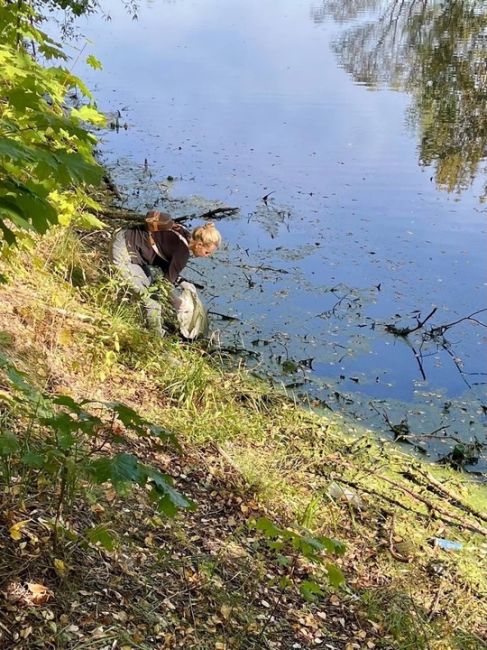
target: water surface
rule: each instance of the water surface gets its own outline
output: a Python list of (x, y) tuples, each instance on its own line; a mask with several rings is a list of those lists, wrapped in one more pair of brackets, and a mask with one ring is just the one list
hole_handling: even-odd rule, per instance
[[(371, 0), (313, 3), (302, 0), (184, 0), (142, 3), (135, 22), (116, 0), (108, 3), (111, 21), (89, 18), (80, 29), (91, 42), (85, 49), (103, 61), (103, 72), (84, 69), (81, 56), (75, 71), (90, 82), (100, 106), (122, 127), (102, 133), (101, 154), (127, 198), (126, 204), (141, 211), (157, 206), (178, 215), (203, 212), (219, 203), (240, 208), (239, 215), (219, 221), (226, 244), (213, 260), (193, 260), (187, 274), (206, 286), (203, 297), (213, 311), (233, 315), (239, 321), (212, 320), (224, 346), (243, 348), (261, 373), (312, 397), (316, 406), (350, 413), (378, 431), (390, 433), (384, 412), (394, 424), (407, 418), (412, 433), (429, 433), (444, 426), (442, 434), (485, 443), (485, 326), (474, 320), (460, 322), (435, 341), (423, 339), (424, 327), (404, 340), (383, 330), (387, 322), (410, 327), (438, 308), (426, 327), (452, 323), (487, 306), (485, 190), (486, 145), (485, 9), (459, 2), (446, 30), (441, 4), (429, 3), (421, 17), (409, 2), (398, 15), (396, 3)], [(456, 442), (430, 444), (433, 455), (444, 455)], [(485, 324), (487, 312), (474, 317)]]

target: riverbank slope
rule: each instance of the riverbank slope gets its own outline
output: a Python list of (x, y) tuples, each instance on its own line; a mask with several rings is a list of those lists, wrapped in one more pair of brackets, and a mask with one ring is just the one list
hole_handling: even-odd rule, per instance
[[(337, 414), (317, 415), (252, 377), (245, 369), (224, 370), (221, 355), (173, 339), (155, 340), (143, 327), (141, 314), (132, 297), (111, 272), (105, 254), (106, 236), (59, 230), (37, 242), (35, 250), (0, 264), (6, 282), (0, 286), (0, 315), (2, 459), (1, 648), (218, 648), (345, 648), (485, 648), (485, 621), (486, 489), (466, 475), (418, 461), (386, 443), (377, 442), (369, 431)], [(173, 480), (178, 496), (171, 493), (164, 505), (147, 497), (147, 486), (157, 484), (154, 473), (140, 481), (140, 467), (117, 466), (118, 474), (93, 474), (92, 457), (107, 458), (115, 453), (137, 459)], [(61, 422), (43, 414), (41, 406), (54, 399), (56, 408), (66, 413)], [(147, 421), (158, 425), (158, 436), (145, 435)], [(62, 473), (76, 477), (71, 493)], [(180, 447), (166, 441), (165, 432), (175, 435)], [(89, 470), (75, 474), (85, 458)], [(129, 491), (123, 479), (130, 479), (135, 486)], [(53, 446), (44, 451), (54, 429)], [(93, 401), (106, 405), (93, 412)], [(77, 424), (67, 426), (66, 412)], [(83, 434), (83, 444), (72, 441)]]

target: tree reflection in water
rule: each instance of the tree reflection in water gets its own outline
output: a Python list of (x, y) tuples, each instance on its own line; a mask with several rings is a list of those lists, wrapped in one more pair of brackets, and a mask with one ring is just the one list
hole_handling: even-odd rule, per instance
[[(452, 192), (459, 192), (469, 187), (479, 172), (486, 174), (487, 140), (487, 8), (484, 0), (393, 0), (326, 0), (312, 10), (312, 19), (316, 22), (324, 21), (328, 16), (339, 22), (361, 19), (360, 24), (345, 31), (333, 45), (341, 66), (352, 75), (356, 82), (374, 88), (384, 85), (410, 93), (413, 98), (408, 121), (417, 128), (420, 136), (419, 155), (421, 166), (434, 165), (437, 187)], [(487, 185), (482, 199), (487, 197)]]

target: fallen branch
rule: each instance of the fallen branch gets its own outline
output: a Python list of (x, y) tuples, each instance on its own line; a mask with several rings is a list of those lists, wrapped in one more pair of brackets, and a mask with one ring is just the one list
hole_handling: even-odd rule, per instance
[(212, 311), (208, 311), (208, 314), (214, 315), (220, 317), (222, 320), (227, 321), (235, 321), (240, 322), (240, 319), (236, 317), (231, 316), (214, 311), (210, 310)]
[(340, 478), (334, 479), (339, 482), (354, 488), (372, 496), (375, 498), (380, 498), (387, 502), (404, 510), (412, 513), (424, 519), (430, 519), (429, 515), (423, 512), (414, 509), (395, 499), (394, 498), (376, 491), (376, 490), (366, 488), (361, 483)]
[(487, 325), (481, 321), (472, 317), (476, 316), (476, 315), (487, 311), (487, 307), (482, 309), (478, 310), (467, 316), (447, 324), (435, 327), (430, 329), (429, 333), (432, 337), (444, 334), (447, 330), (456, 325), (466, 320), (469, 320), (484, 327), (487, 327)]
[(437, 310), (437, 307), (434, 307), (433, 309), (422, 321), (417, 318), (417, 325), (414, 327), (397, 328), (394, 324), (385, 324), (385, 330), (397, 336), (407, 337), (411, 333), (416, 331), (422, 328), (427, 321), (434, 315)]
[(266, 266), (262, 265), (258, 266), (254, 266), (243, 264), (238, 264), (234, 265), (231, 265), (239, 268), (251, 270), (256, 272), (261, 271), (271, 271), (277, 273), (285, 274), (289, 274), (289, 270)]
[(435, 435), (437, 433), (442, 430), (446, 429), (451, 425), (444, 425), (444, 426), (428, 434), (408, 434), (401, 437), (401, 439), (406, 441), (411, 440), (433, 439), (437, 441), (442, 441), (449, 440), (458, 444), (465, 445), (465, 441), (464, 441), (457, 437), (452, 435), (446, 435), (439, 437)]
[[(385, 501), (406, 511), (414, 514), (423, 519), (431, 520), (431, 516), (426, 513), (417, 510), (404, 504), (404, 503), (387, 495), (381, 493), (376, 490), (369, 489), (357, 482), (351, 481), (341, 478), (337, 478), (336, 481), (357, 489), (376, 498), (380, 498)], [(448, 524), (463, 528), (486, 535), (487, 531), (483, 528), (479, 529), (472, 526), (468, 521), (466, 526), (463, 522), (456, 521), (449, 516), (442, 515), (437, 518)], [(381, 476), (380, 478), (385, 478)]]
[(127, 210), (108, 208), (108, 207), (103, 209), (103, 211), (94, 216), (99, 216), (124, 221), (139, 221), (142, 223), (144, 219), (144, 215), (141, 214), (134, 210)]
[[(392, 423), (386, 412), (383, 412), (382, 415), (389, 428), (394, 435), (394, 440), (397, 442), (410, 442), (414, 440), (433, 439), (437, 441), (441, 441), (450, 440), (458, 444), (465, 445), (464, 441), (457, 437), (449, 434), (439, 437), (434, 434), (436, 434), (447, 429), (451, 425), (444, 425), (436, 429), (429, 433), (424, 433), (415, 434), (411, 433), (406, 418), (397, 424)], [(380, 415), (381, 414), (377, 409), (373, 407), (376, 412)]]
[(223, 218), (227, 216), (231, 216), (239, 212), (239, 208), (235, 207), (234, 208), (228, 207), (224, 207), (222, 208), (216, 208), (208, 211), (202, 214), (197, 216), (196, 218), (201, 219), (208, 219), (210, 218), (215, 219), (219, 219)]
[(415, 468), (416, 472), (428, 481), (432, 489), (441, 495), (447, 498), (458, 507), (482, 520), (487, 522), (487, 516), (483, 513), (477, 510), (471, 506), (465, 503), (456, 495), (451, 492), (441, 483), (430, 474), (418, 468)]
[(103, 177), (103, 181), (110, 192), (120, 200), (123, 198), (115, 183), (108, 173), (106, 173)]
[(439, 513), (442, 519), (448, 523), (452, 523), (458, 526), (459, 525), (470, 531), (479, 533), (487, 537), (487, 529), (480, 525), (474, 525), (463, 517), (454, 513), (449, 512), (439, 506), (416, 492), (405, 486), (382, 475), (380, 479), (396, 488), (401, 490), (413, 498), (423, 503), (431, 511)]
[(257, 352), (244, 348), (236, 347), (218, 347), (213, 350), (210, 350), (209, 353), (212, 354), (225, 352), (233, 355), (244, 354), (248, 356), (251, 356), (258, 359), (261, 355)]
[(440, 581), (436, 594), (430, 606), (427, 618), (428, 622), (432, 622), (431, 621), (436, 613), (441, 596), (443, 592), (443, 583)]
[(422, 361), (422, 357), (421, 353), (417, 351), (414, 347), (415, 346), (411, 346), (413, 353), (419, 368), (423, 381), (426, 381), (426, 376), (423, 365)]

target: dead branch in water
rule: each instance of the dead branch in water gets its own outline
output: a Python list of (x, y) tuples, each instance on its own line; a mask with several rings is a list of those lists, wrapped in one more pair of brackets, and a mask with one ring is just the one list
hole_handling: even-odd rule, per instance
[(220, 317), (222, 320), (227, 321), (235, 321), (240, 322), (240, 319), (236, 317), (220, 313), (215, 311), (210, 310), (209, 309), (208, 314), (214, 315)]
[(478, 310), (469, 315), (447, 324), (435, 327), (429, 330), (429, 335), (432, 337), (438, 336), (442, 336), (447, 330), (460, 323), (468, 320), (487, 328), (487, 324), (473, 317), (481, 313), (487, 312), (487, 308), (482, 309)]
[[(223, 218), (227, 216), (231, 216), (239, 212), (239, 208), (235, 207), (224, 207), (220, 208), (216, 208), (208, 211), (202, 214), (196, 216), (194, 215), (186, 217), (185, 218), (210, 219), (219, 219)], [(174, 220), (182, 220), (182, 217)]]
[(487, 308), (480, 309), (464, 317), (443, 325), (432, 327), (421, 334), (421, 343), (418, 351), (407, 338), (409, 334), (424, 328), (425, 323), (435, 314), (437, 310), (436, 306), (422, 321), (418, 316), (416, 317), (417, 323), (415, 327), (398, 327), (394, 324), (386, 324), (384, 327), (385, 331), (404, 338), (409, 345), (413, 353), (423, 380), (426, 381), (426, 375), (423, 364), (423, 346), (428, 342), (433, 342), (442, 349), (450, 356), (462, 379), (466, 385), (470, 388), (472, 387), (466, 376), (468, 374), (464, 371), (462, 362), (453, 352), (450, 344), (444, 336), (447, 331), (457, 325), (465, 321), (469, 321), (481, 326), (487, 328), (487, 324), (475, 317), (483, 312), (487, 312)]
[[(181, 223), (193, 219), (219, 219), (236, 214), (240, 209), (236, 207), (220, 207), (208, 211), (199, 215), (194, 214), (181, 216), (172, 218), (175, 223)], [(138, 221), (143, 222), (145, 218), (145, 214), (140, 213), (135, 210), (112, 208), (106, 207), (101, 213), (102, 217), (124, 221)]]
[(421, 321), (417, 316), (417, 325), (414, 327), (407, 327), (401, 328), (397, 327), (393, 324), (385, 324), (385, 330), (397, 336), (401, 336), (406, 337), (411, 333), (416, 331), (422, 328), (427, 321), (434, 315), (437, 310), (437, 307), (432, 308), (434, 309)]
[(121, 209), (105, 207), (102, 212), (95, 215), (98, 216), (116, 220), (125, 221), (138, 221), (142, 222), (144, 219), (144, 215), (141, 214), (134, 210), (128, 209)]

